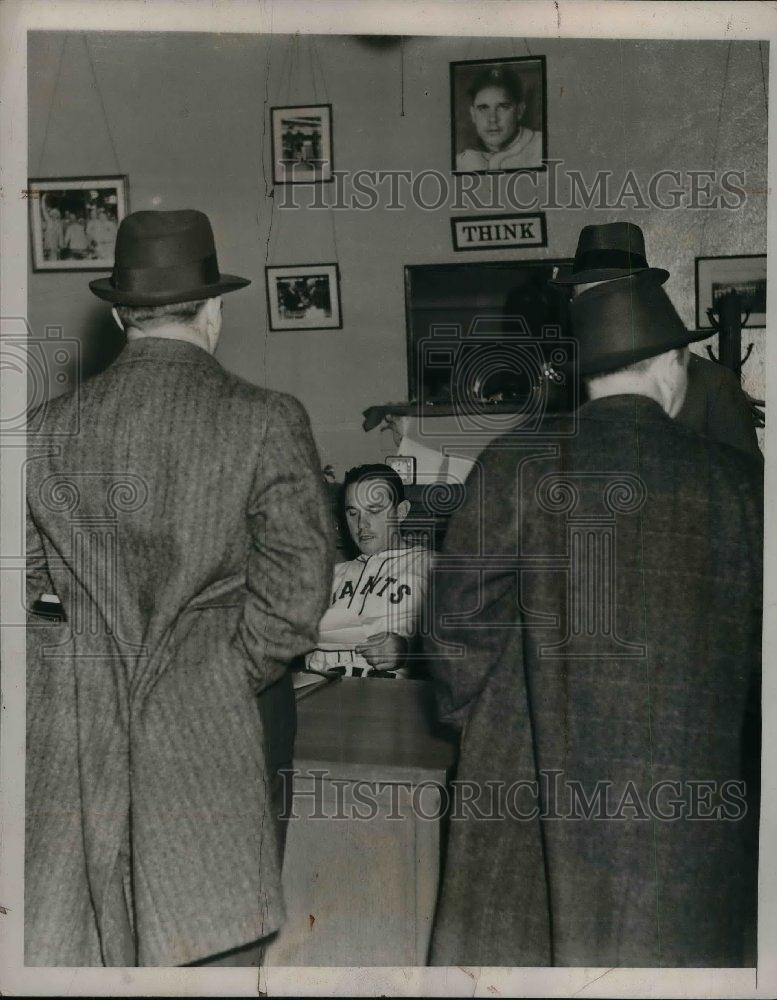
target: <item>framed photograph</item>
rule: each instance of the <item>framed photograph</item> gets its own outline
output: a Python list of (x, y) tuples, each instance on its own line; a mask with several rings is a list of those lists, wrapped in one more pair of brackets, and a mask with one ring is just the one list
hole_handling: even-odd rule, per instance
[(339, 269), (337, 263), (304, 265), (266, 266), (266, 286), (270, 331), (340, 329), (342, 325), (342, 314), (340, 302)]
[(330, 104), (270, 108), (274, 183), (278, 184), (299, 183), (322, 183), (331, 181), (333, 168), (332, 127), (332, 112)]
[(712, 329), (707, 309), (715, 308), (720, 297), (733, 290), (741, 294), (743, 309), (750, 313), (745, 326), (749, 328), (766, 327), (766, 254), (712, 257), (696, 257), (695, 262), (696, 311), (696, 329)]
[(492, 216), (460, 216), (451, 218), (453, 245), (454, 251), (490, 250), (543, 247), (547, 246), (546, 218), (544, 212), (532, 213), (507, 214)]
[(112, 176), (33, 178), (28, 181), (33, 271), (100, 271), (113, 269), (117, 227), (128, 211), (128, 181), (125, 175)]
[(477, 173), (531, 171), (545, 170), (547, 157), (546, 84), (546, 64), (544, 56), (454, 62), (450, 64), (451, 107), (452, 167), (453, 173)]
[(387, 456), (384, 463), (394, 470), (400, 477), (404, 485), (414, 485), (416, 480), (416, 456)]

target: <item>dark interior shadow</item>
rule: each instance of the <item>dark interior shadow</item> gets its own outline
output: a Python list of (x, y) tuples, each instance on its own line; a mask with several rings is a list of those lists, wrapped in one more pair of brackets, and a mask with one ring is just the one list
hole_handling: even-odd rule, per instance
[[(126, 335), (119, 329), (112, 316), (109, 308), (103, 305), (96, 305), (89, 315), (80, 337), (80, 380), (88, 379), (106, 369), (122, 350), (126, 344)], [(78, 377), (74, 364), (68, 374), (74, 377)]]

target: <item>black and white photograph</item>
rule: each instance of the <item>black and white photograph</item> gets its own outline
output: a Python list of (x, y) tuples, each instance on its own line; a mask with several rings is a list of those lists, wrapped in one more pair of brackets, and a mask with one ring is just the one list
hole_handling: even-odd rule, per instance
[(777, 995), (777, 680), (769, 655), (777, 648), (776, 436), (770, 425), (777, 391), (769, 284), (771, 46), (777, 38), (777, 4), (538, 2), (223, 0), (216, 4), (8, 0), (0, 5), (0, 637), (0, 996), (667, 997), (764, 1000)]
[(404, 485), (414, 485), (416, 480), (416, 458), (413, 456), (395, 455), (397, 456), (387, 456), (385, 460), (385, 464), (396, 472)]
[(339, 269), (337, 264), (328, 264), (289, 266), (268, 266), (265, 271), (269, 321), (269, 328), (274, 331), (339, 329), (342, 325), (339, 284)]
[(544, 170), (547, 157), (546, 61), (544, 56), (451, 62), (451, 117), (452, 169), (459, 173), (504, 172)]
[(298, 183), (303, 184), (327, 182), (332, 180), (333, 161), (332, 134), (332, 105), (316, 105), (305, 107), (274, 107), (270, 109), (272, 127), (274, 183), (279, 184)]
[(712, 327), (709, 310), (715, 315), (719, 312), (722, 298), (736, 293), (743, 316), (743, 326), (753, 328), (766, 327), (767, 287), (766, 254), (750, 255), (711, 257), (700, 257), (696, 259), (696, 323), (699, 328)]
[(30, 180), (27, 193), (30, 205), (31, 240), (34, 271), (92, 270), (110, 270), (113, 266), (113, 256), (118, 226), (127, 211), (127, 177), (74, 177), (70, 178), (38, 178)]

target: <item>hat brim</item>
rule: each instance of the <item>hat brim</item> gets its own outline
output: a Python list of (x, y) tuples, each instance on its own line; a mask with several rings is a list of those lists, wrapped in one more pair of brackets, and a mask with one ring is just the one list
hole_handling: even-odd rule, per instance
[(671, 350), (687, 346), (692, 343), (708, 339), (715, 331), (696, 331), (686, 331), (685, 336), (679, 336), (673, 340), (658, 347), (654, 346), (603, 355), (599, 357), (591, 357), (582, 361), (580, 367), (581, 374), (585, 376), (600, 374), (605, 374), (649, 358), (658, 356)]
[(561, 286), (571, 286), (628, 277), (634, 274), (648, 274), (652, 276), (663, 284), (669, 277), (669, 272), (664, 269), (648, 267), (631, 270), (620, 268), (606, 268), (590, 269), (551, 279), (550, 284)]
[(100, 278), (89, 282), (90, 289), (96, 296), (111, 303), (132, 306), (144, 306), (169, 305), (212, 298), (243, 288), (251, 283), (250, 279), (228, 274), (221, 274), (218, 282), (188, 289), (155, 293), (123, 291), (114, 287), (110, 278)]

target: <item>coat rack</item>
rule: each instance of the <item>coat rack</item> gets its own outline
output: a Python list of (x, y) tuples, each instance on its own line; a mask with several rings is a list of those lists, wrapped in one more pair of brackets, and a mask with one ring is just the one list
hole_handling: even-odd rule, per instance
[[(750, 315), (750, 311), (743, 308), (742, 297), (737, 291), (731, 290), (719, 297), (715, 306), (707, 309), (707, 315), (714, 330), (718, 335), (718, 357), (708, 345), (707, 351), (711, 359), (733, 371), (741, 381), (741, 369), (751, 355), (754, 344), (750, 343), (742, 357), (742, 330)], [(765, 401), (748, 397), (752, 405), (756, 426), (765, 427), (764, 407)]]

